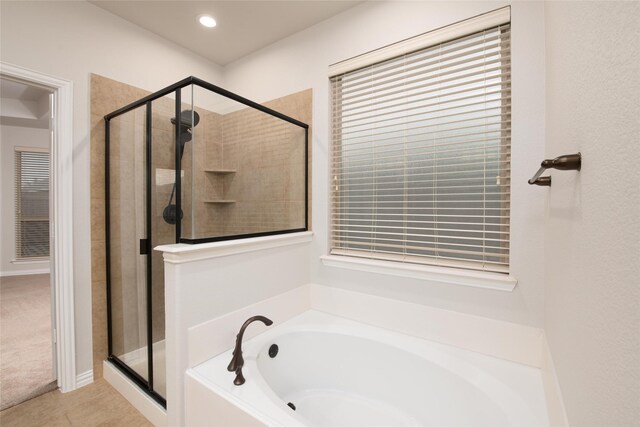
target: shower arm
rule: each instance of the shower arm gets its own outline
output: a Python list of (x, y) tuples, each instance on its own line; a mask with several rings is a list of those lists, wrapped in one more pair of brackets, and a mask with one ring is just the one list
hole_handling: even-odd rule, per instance
[(541, 177), (541, 176), (547, 169), (570, 170), (575, 170), (580, 171), (581, 167), (581, 153), (579, 153), (559, 156), (553, 159), (542, 160), (540, 169), (536, 173), (528, 182), (530, 185), (551, 186), (551, 176)]

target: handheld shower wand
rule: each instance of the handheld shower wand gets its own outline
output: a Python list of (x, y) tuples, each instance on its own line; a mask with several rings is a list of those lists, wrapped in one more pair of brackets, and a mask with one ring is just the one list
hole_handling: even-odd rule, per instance
[[(185, 148), (187, 142), (191, 141), (193, 137), (192, 130), (198, 124), (200, 119), (198, 113), (192, 110), (185, 110), (181, 112), (180, 119), (180, 128), (178, 142), (180, 145), (180, 163), (181, 163)], [(176, 224), (178, 217), (177, 207), (173, 202), (173, 200), (176, 188), (176, 182), (174, 182), (172, 190), (168, 204), (163, 211), (163, 218), (165, 222), (172, 225)], [(176, 125), (176, 117), (171, 118), (171, 123)], [(183, 216), (182, 210), (180, 211), (180, 220)]]

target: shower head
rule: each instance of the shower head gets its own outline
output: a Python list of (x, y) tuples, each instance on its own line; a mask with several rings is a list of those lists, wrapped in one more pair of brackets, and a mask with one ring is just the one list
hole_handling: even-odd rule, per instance
[[(190, 110), (183, 110), (180, 115), (180, 127), (190, 129), (198, 125), (200, 119), (199, 115), (196, 111)], [(170, 119), (172, 124), (176, 125), (176, 117)]]
[[(180, 158), (181, 160), (184, 153), (185, 144), (192, 140), (192, 131), (193, 127), (197, 126), (200, 120), (199, 114), (192, 110), (183, 110), (180, 115), (180, 130), (179, 134), (180, 150)], [(175, 125), (176, 123), (176, 117), (170, 119), (171, 123)]]
[[(180, 113), (180, 125), (178, 141), (180, 144), (180, 163), (184, 154), (186, 143), (192, 140), (192, 129), (197, 126), (200, 120), (199, 114), (192, 110), (185, 110)], [(176, 188), (176, 183), (174, 182), (169, 202), (163, 211), (163, 218), (166, 223), (173, 225), (177, 223), (178, 217), (182, 220), (183, 214), (182, 210), (178, 211), (177, 206), (173, 203), (173, 199)], [(172, 124), (176, 126), (176, 117), (170, 119)]]

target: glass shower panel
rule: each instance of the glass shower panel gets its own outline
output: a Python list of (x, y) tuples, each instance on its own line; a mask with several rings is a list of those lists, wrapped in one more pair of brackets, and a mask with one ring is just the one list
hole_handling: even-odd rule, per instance
[(109, 241), (110, 271), (111, 345), (113, 355), (128, 365), (130, 369), (146, 380), (148, 379), (147, 354), (147, 257), (140, 253), (140, 241), (147, 238), (146, 231), (146, 183), (145, 179), (146, 165), (145, 139), (146, 108), (140, 107), (111, 120), (109, 131), (110, 136), (108, 149), (109, 163), (109, 217), (110, 237)]
[[(151, 204), (152, 208), (151, 221), (151, 248), (161, 245), (176, 243), (176, 217), (175, 154), (175, 95), (171, 94), (154, 100), (150, 102), (151, 112), (150, 145), (151, 151)], [(161, 397), (166, 397), (165, 324), (164, 291), (164, 267), (162, 253), (151, 249), (150, 256), (152, 265), (151, 284), (151, 324), (153, 359), (153, 377), (152, 382), (153, 388)]]
[(180, 162), (181, 172), (180, 193), (181, 209), (183, 213), (181, 224), (181, 235), (192, 235), (194, 224), (194, 211), (195, 207), (194, 194), (194, 188), (196, 185), (194, 173), (200, 141), (195, 137), (194, 130), (199, 126), (200, 120), (200, 115), (193, 108), (193, 93), (192, 84), (180, 89), (180, 98), (181, 102), (180, 111), (179, 132), (177, 135), (180, 147)]
[(198, 86), (193, 86), (193, 96), (194, 108), (199, 117), (199, 124), (193, 128), (192, 162), (189, 169), (184, 161), (185, 174), (191, 174), (190, 188), (192, 209), (188, 227), (183, 227), (181, 238), (195, 240), (254, 234), (266, 234), (281, 230), (304, 229), (306, 224), (305, 193), (306, 186), (305, 147), (306, 129), (254, 108)]
[[(191, 77), (105, 116), (106, 130), (108, 187), (107, 234), (108, 238), (107, 281), (109, 320), (109, 360), (160, 404), (166, 405), (165, 315), (164, 265), (162, 253), (152, 249), (160, 245), (223, 240), (306, 230), (306, 159), (307, 125), (195, 78)], [(279, 103), (287, 112), (295, 112), (298, 105)]]

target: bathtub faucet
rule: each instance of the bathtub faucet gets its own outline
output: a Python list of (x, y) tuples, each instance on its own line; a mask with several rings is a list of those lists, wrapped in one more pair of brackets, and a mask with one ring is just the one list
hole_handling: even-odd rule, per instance
[(234, 380), (234, 384), (238, 386), (244, 384), (245, 379), (242, 373), (242, 368), (244, 364), (244, 360), (242, 354), (242, 341), (245, 330), (250, 324), (256, 321), (262, 321), (266, 326), (270, 326), (273, 322), (269, 319), (263, 316), (257, 315), (259, 316), (254, 316), (245, 321), (236, 337), (236, 341), (231, 362), (230, 363), (227, 368), (228, 371), (236, 373), (236, 377)]

